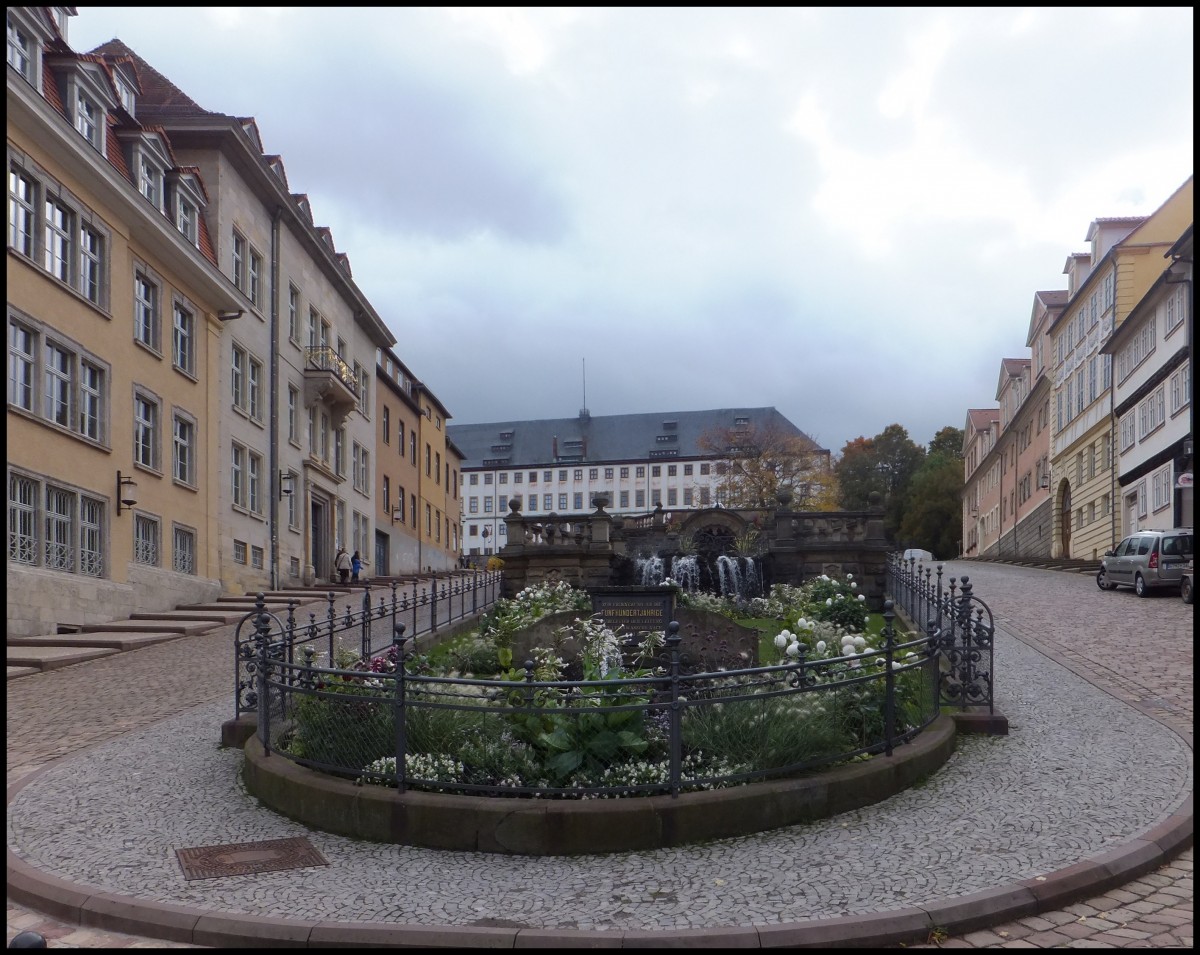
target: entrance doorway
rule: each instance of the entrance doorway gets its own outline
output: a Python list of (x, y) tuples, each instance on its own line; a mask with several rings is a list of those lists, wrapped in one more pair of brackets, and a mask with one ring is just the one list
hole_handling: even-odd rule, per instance
[(325, 502), (314, 499), (311, 504), (310, 521), (310, 552), (315, 576), (318, 581), (327, 581), (333, 579), (332, 557), (328, 545), (328, 512)]
[(1060, 512), (1061, 557), (1068, 559), (1071, 555), (1071, 522), (1072, 514), (1070, 485), (1064, 481), (1062, 493), (1062, 501)]
[(388, 559), (389, 555), (389, 540), (387, 535), (376, 529), (375, 534), (375, 558), (374, 562), (375, 570), (374, 576), (390, 577), (390, 572)]

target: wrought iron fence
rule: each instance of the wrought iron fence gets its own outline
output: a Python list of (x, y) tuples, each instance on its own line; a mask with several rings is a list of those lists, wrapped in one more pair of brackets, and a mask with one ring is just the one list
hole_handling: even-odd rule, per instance
[(667, 666), (658, 669), (610, 671), (601, 680), (540, 680), (533, 660), (493, 678), (434, 674), (400, 622), (388, 651), (348, 669), (317, 665), (312, 642), (303, 648), (303, 661), (272, 640), (269, 615), (259, 615), (253, 653), (259, 737), (267, 752), (340, 777), (393, 786), (462, 794), (565, 798), (668, 794), (793, 775), (868, 754), (889, 754), (937, 718), (938, 649), (926, 636), (900, 643), (888, 601), (881, 647), (826, 657), (823, 646), (779, 665), (690, 674), (681, 667), (679, 624), (672, 623), (666, 633)]
[(994, 663), (994, 617), (988, 605), (975, 595), (968, 577), (964, 574), (959, 582), (952, 576), (943, 584), (943, 564), (937, 563), (936, 570), (913, 558), (905, 559), (897, 554), (890, 554), (887, 563), (888, 590), (903, 615), (936, 646), (943, 662), (939, 683), (940, 704), (965, 709), (970, 706), (985, 706), (994, 713), (993, 683)]
[(351, 647), (364, 658), (388, 644), (397, 625), (403, 623), (413, 639), (437, 632), (439, 628), (478, 614), (490, 608), (502, 593), (502, 571), (476, 571), (470, 574), (440, 579), (435, 575), (427, 585), (414, 589), (411, 594), (399, 592), (400, 581), (390, 582), (390, 597), (380, 592), (375, 603), (370, 582), (364, 583), (360, 606), (356, 611), (345, 605), (339, 612), (337, 602), (345, 596), (329, 591), (323, 613), (310, 610), (305, 621), (296, 613), (300, 601), (289, 599), (283, 615), (268, 611), (265, 594), (259, 592), (255, 608), (239, 622), (234, 635), (235, 718), (258, 709), (258, 663), (264, 644), (272, 659), (294, 662), (297, 650), (313, 649), (312, 659), (333, 663), (338, 647)]

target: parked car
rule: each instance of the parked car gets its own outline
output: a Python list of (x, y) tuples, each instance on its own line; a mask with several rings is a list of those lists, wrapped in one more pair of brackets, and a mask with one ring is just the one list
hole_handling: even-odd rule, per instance
[(1194, 595), (1193, 588), (1193, 560), (1189, 560), (1182, 570), (1180, 585), (1182, 601), (1187, 604), (1192, 604)]
[(910, 548), (903, 551), (903, 560), (907, 561), (914, 559), (921, 562), (929, 564), (934, 563), (935, 559), (931, 552), (927, 550), (915, 548)]
[(1147, 597), (1152, 589), (1181, 586), (1184, 565), (1193, 558), (1194, 538), (1192, 528), (1176, 528), (1168, 530), (1141, 531), (1124, 538), (1115, 550), (1106, 552), (1096, 579), (1101, 590), (1112, 590), (1121, 585), (1131, 586), (1140, 597)]

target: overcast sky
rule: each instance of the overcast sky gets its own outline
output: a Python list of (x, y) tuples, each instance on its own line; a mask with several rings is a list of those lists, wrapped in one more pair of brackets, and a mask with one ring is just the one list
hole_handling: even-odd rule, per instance
[(1025, 343), (1034, 291), (1064, 288), (1067, 254), (1081, 250), (1092, 218), (1149, 214), (1193, 173), (1193, 14), (1191, 9), (774, 9), (78, 8), (68, 41), (80, 52), (119, 37), (205, 109), (256, 118), (267, 152), (282, 154), (292, 191), (309, 194), (316, 224), (329, 226), (360, 287), (398, 338), (397, 352), (461, 423), (574, 416), (585, 403), (593, 415), (772, 405), (831, 451), (897, 421), (922, 445), (943, 425), (962, 427), (968, 407), (992, 407), (1001, 358), (1029, 356)]

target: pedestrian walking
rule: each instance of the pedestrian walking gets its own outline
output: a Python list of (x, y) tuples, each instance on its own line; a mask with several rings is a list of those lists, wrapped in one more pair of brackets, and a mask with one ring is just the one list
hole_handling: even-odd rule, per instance
[(348, 580), (352, 566), (352, 560), (350, 556), (343, 547), (339, 547), (335, 559), (335, 568), (342, 584), (346, 584)]
[(355, 551), (351, 558), (351, 582), (358, 582), (360, 573), (363, 567), (363, 563), (359, 552)]

